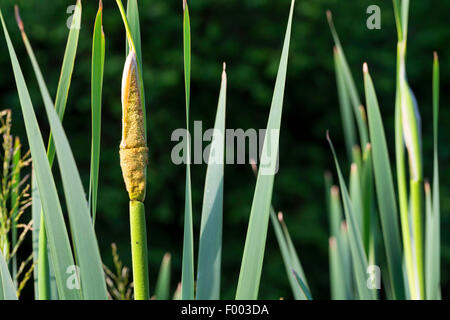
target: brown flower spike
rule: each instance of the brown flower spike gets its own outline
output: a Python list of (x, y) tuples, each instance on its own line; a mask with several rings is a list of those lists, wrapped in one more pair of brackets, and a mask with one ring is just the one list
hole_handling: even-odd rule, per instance
[(148, 150), (146, 142), (144, 127), (142, 99), (140, 92), (140, 82), (138, 72), (136, 54), (134, 50), (131, 50), (126, 60), (123, 73), (122, 84), (122, 139), (120, 145), (120, 163), (127, 191), (128, 191), (130, 200), (134, 200), (143, 202), (145, 198), (146, 188), (146, 173), (148, 161)]

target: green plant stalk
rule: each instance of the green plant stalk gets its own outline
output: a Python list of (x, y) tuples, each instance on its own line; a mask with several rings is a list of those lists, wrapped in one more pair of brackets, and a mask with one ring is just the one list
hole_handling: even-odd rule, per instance
[[(20, 166), (21, 154), (21, 149), (20, 140), (16, 136), (14, 145), (13, 162), (12, 176), (11, 199), (12, 217), (11, 221), (12, 237), (12, 251), (16, 246), (18, 236), (17, 231), (17, 224), (16, 217), (18, 213), (20, 204), (19, 201), (19, 187), (21, 170)], [(16, 274), (17, 276), (17, 255), (14, 255), (12, 259), (12, 266), (11, 264), (12, 272), (12, 276), (17, 287)]]
[(44, 214), (41, 209), (40, 225), (39, 238), (38, 273), (38, 280), (39, 300), (50, 300), (50, 291), (51, 293), (50, 284), (50, 275), (48, 254), (47, 239), (46, 230), (44, 222)]
[(412, 220), (412, 227), (413, 235), (415, 268), (417, 279), (416, 298), (423, 299), (425, 294), (423, 262), (423, 243), (422, 220), (422, 188), (423, 178), (419, 127), (417, 110), (415, 108), (411, 91), (406, 80), (405, 55), (406, 57), (406, 39), (398, 44), (399, 56), (399, 68), (398, 73), (399, 77), (399, 81), (401, 112), (401, 116), (403, 128), (403, 136), (408, 153), (410, 173), (410, 209)]
[(405, 157), (404, 153), (405, 153), (403, 137), (402, 114), (400, 96), (400, 69), (402, 50), (400, 42), (397, 46), (397, 88), (395, 114), (395, 134), (397, 181), (398, 194), (400, 213), (401, 226), (404, 251), (407, 277), (408, 279), (410, 294), (413, 299), (415, 299), (417, 291), (416, 286), (411, 238), (410, 231), (410, 226), (408, 214), (408, 201), (406, 180)]
[(132, 255), (132, 262), (134, 285), (134, 296), (135, 300), (148, 300), (150, 295), (149, 292), (148, 266), (147, 239), (146, 224), (144, 204), (139, 201), (131, 200), (129, 205), (130, 213), (130, 223)]

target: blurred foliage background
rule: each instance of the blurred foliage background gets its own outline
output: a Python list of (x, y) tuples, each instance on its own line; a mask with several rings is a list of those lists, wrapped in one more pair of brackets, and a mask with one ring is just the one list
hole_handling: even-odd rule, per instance
[[(289, 61), (280, 146), (280, 169), (275, 180), (273, 202), (276, 209), (283, 212), (303, 264), (314, 298), (329, 299), (328, 248), (328, 231), (323, 180), (324, 171), (334, 169), (331, 154), (324, 134), (328, 128), (344, 163), (345, 155), (332, 58), (332, 42), (325, 15), (327, 9), (332, 10), (337, 28), (362, 97), (362, 63), (368, 62), (378, 93), (392, 158), (393, 147), (396, 39), (392, 2), (384, 0), (299, 0), (296, 4)], [(290, 0), (229, 0), (223, 1), (189, 0), (192, 28), (192, 58), (191, 119), (203, 121), (204, 130), (213, 126), (219, 89), (222, 61), (226, 61), (228, 75), (227, 128), (265, 128), (289, 9)], [(185, 167), (172, 164), (170, 154), (175, 143), (170, 140), (172, 130), (185, 126), (184, 84), (182, 61), (182, 0), (139, 0), (140, 8), (150, 156), (146, 205), (148, 218), (149, 257), (152, 289), (164, 252), (171, 251), (173, 259), (173, 290), (180, 278), (183, 225)], [(432, 52), (437, 49), (441, 62), (441, 91), (440, 138), (442, 229), (442, 273), (443, 297), (449, 297), (450, 240), (448, 236), (450, 204), (450, 174), (448, 167), (450, 156), (448, 121), (450, 30), (447, 25), (450, 1), (411, 1), (408, 62), (409, 81), (418, 99), (423, 121), (425, 177), (432, 177), (432, 137), (431, 80)], [(104, 31), (106, 35), (106, 58), (103, 99), (102, 140), (98, 211), (96, 227), (100, 247), (106, 264), (112, 265), (110, 245), (115, 241), (126, 264), (131, 265), (127, 206), (128, 199), (121, 175), (118, 150), (121, 133), (120, 89), (125, 45), (124, 29), (114, 0), (104, 0)], [(14, 41), (43, 131), (48, 133), (48, 127), (36, 81), (14, 20), (13, 3), (19, 4), (24, 24), (51, 92), (55, 94), (68, 31), (66, 22), (72, 12), (67, 8), (76, 1), (4, 0), (2, 9)], [(90, 146), (90, 77), (92, 32), (98, 1), (84, 0), (78, 52), (64, 124), (87, 190), (89, 174)], [(249, 165), (228, 165), (225, 169), (222, 298), (234, 298), (255, 182)], [(273, 299), (292, 298), (276, 239), (270, 225), (259, 298)], [(0, 108), (13, 108), (13, 133), (20, 135), (26, 145), (26, 136), (3, 34), (0, 46)], [(206, 165), (194, 165), (192, 169), (193, 199), (196, 252)], [(368, 30), (366, 8), (373, 3), (381, 7), (381, 30)]]

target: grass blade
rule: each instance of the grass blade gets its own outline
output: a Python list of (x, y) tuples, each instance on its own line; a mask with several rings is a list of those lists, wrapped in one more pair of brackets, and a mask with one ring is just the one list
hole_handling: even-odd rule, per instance
[(368, 300), (374, 299), (373, 293), (368, 289), (366, 281), (367, 262), (367, 258), (365, 254), (360, 229), (355, 214), (354, 206), (351, 200), (340, 168), (332, 142), (327, 133), (327, 138), (331, 148), (333, 155), (338, 175), (345, 215), (348, 226), (348, 230), (350, 249), (356, 282), (359, 299)]
[(313, 299), (309, 290), (307, 286), (299, 275), (296, 271), (292, 269), (292, 271), (298, 283), (302, 290), (302, 291), (307, 298), (307, 299), (311, 301)]
[(337, 51), (338, 50), (335, 46), (334, 51), (334, 61), (336, 78), (338, 94), (339, 101), (342, 121), (343, 126), (348, 158), (351, 159), (352, 157), (352, 149), (355, 144), (357, 144), (354, 120), (352, 112), (352, 108), (349, 95), (345, 83), (345, 78), (343, 73), (339, 55)]
[[(63, 119), (67, 101), (75, 60), (78, 43), (79, 33), (81, 26), (81, 14), (82, 10), (81, 1), (77, 0), (72, 22), (68, 38), (59, 80), (55, 102), (55, 108), (60, 120)], [(52, 138), (52, 134), (50, 134), (48, 145), (48, 158), (51, 165), (53, 163), (55, 152), (54, 142)]]
[(89, 194), (89, 201), (92, 218), (95, 225), (96, 217), (98, 185), (100, 150), (101, 118), (101, 109), (102, 95), (103, 79), (105, 52), (105, 36), (103, 32), (102, 19), (102, 13), (103, 9), (101, 0), (100, 1), (94, 27), (92, 51), (91, 94), (92, 126), (91, 159)]
[(46, 110), (54, 140), (60, 172), (62, 179), (71, 228), (71, 232), (76, 256), (80, 269), (81, 284), (83, 292), (84, 299), (107, 299), (106, 286), (100, 254), (97, 241), (94, 230), (80, 176), (67, 138), (61, 123), (55, 110), (49, 106), (45, 105)]
[(19, 63), (12, 44), (2, 15), (0, 10), (0, 16), (9, 52), (17, 87), (31, 153), (34, 162), (34, 166), (39, 192), (41, 199), (47, 199), (42, 203), (43, 211), (45, 216), (48, 239), (52, 261), (55, 271), (56, 280), (58, 284), (59, 296), (63, 299), (80, 299), (80, 290), (76, 289), (71, 290), (66, 285), (66, 269), (75, 265), (73, 258), (61, 208), (57, 194), (56, 188), (46, 154), (43, 141), (36, 118), (31, 101)]
[(293, 269), (302, 280), (303, 283), (309, 291), (309, 287), (306, 278), (305, 274), (296, 250), (292, 240), (289, 233), (288, 229), (283, 217), (283, 214), (280, 212), (278, 215), (278, 219), (281, 225), (289, 252), (290, 256), (291, 266), (291, 272)]
[(345, 272), (342, 268), (342, 264), (340, 260), (342, 258), (339, 254), (337, 246), (336, 238), (330, 236), (329, 243), (329, 253), (330, 275), (331, 298), (334, 300), (347, 300), (345, 277), (343, 276)]
[[(191, 178), (191, 146), (188, 137), (186, 140), (186, 184), (185, 191), (184, 214), (184, 226), (183, 249), (183, 263), (181, 277), (181, 299), (186, 300), (194, 300), (194, 240), (192, 220), (192, 201)], [(188, 6), (186, 1), (183, 1), (183, 50), (184, 72), (184, 81), (186, 97), (186, 131), (189, 132), (189, 108), (191, 89), (191, 29)]]
[(262, 151), (263, 157), (267, 157), (269, 146), (271, 150), (270, 158), (260, 161), (262, 162), (269, 161), (268, 166), (264, 169), (266, 173), (262, 173), (261, 166), (258, 174), (252, 206), (243, 257), (241, 267), (236, 295), (236, 299), (256, 299), (258, 295), (259, 286), (262, 269), (268, 224), (269, 214), (272, 195), (273, 185), (277, 162), (278, 154), (279, 131), (281, 123), (282, 108), (287, 67), (288, 55), (290, 40), (293, 10), (295, 1), (293, 0), (291, 6), (281, 58), (276, 81), (266, 134)]
[(427, 221), (426, 226), (427, 230), (426, 243), (427, 253), (426, 262), (426, 297), (433, 300), (440, 299), (440, 204), (439, 200), (440, 196), (439, 187), (439, 173), (438, 150), (438, 128), (439, 106), (439, 88), (440, 84), (439, 73), (439, 61), (437, 53), (434, 53), (433, 72), (433, 84), (432, 88), (433, 96), (433, 141), (434, 155), (432, 200), (427, 198)]
[(166, 253), (163, 258), (158, 276), (156, 285), (155, 298), (158, 300), (168, 300), (169, 298), (170, 283), (171, 271), (171, 257), (170, 253)]
[[(190, 140), (187, 136), (186, 157), (186, 174), (185, 197), (184, 224), (183, 256), (182, 263), (182, 284), (181, 299), (186, 300), (194, 300), (194, 260), (193, 237), (192, 206), (191, 176), (190, 169), (191, 155), (190, 144)], [(186, 113), (186, 123), (187, 133), (189, 131), (190, 89), (191, 59), (191, 44), (190, 21), (188, 6), (186, 0), (183, 0), (183, 40), (185, 87)]]
[(402, 267), (402, 254), (397, 217), (398, 216), (391, 169), (383, 124), (373, 84), (366, 64), (364, 64), (364, 82), (365, 86), (366, 102), (368, 110), (368, 117), (373, 159), (373, 165), (378, 203), (386, 253), (392, 290), (394, 291), (393, 297), (397, 299), (404, 299), (405, 296), (404, 291)]
[(361, 101), (350, 69), (337, 33), (333, 21), (331, 11), (327, 11), (327, 18), (328, 22), (332, 35), (335, 45), (335, 52), (338, 60), (339, 60), (345, 86), (349, 95), (353, 108), (355, 118), (356, 118), (359, 133), (361, 146), (365, 146), (369, 142), (368, 137), (368, 131), (367, 126), (360, 111), (361, 105)]
[(201, 221), (197, 277), (197, 283), (196, 298), (203, 300), (207, 299), (212, 300), (218, 300), (220, 296), (221, 263), (222, 241), (223, 199), (224, 167), (225, 141), (226, 90), (227, 87), (226, 66), (224, 62), (223, 68), (221, 85), (213, 135), (210, 146), (210, 150), (207, 170), (205, 182)]
[(1, 250), (0, 251), (0, 299), (3, 300), (17, 300), (16, 288), (15, 287), (9, 271), (8, 268), (7, 264)]

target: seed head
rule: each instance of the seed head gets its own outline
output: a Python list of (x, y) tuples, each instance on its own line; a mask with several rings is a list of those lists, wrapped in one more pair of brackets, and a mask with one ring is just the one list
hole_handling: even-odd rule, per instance
[(140, 83), (137, 64), (136, 54), (134, 50), (131, 50), (126, 60), (123, 73), (121, 98), (122, 102), (122, 139), (120, 145), (120, 160), (123, 176), (130, 199), (131, 200), (143, 201), (145, 199), (146, 179), (146, 172), (148, 160), (148, 149), (146, 144), (143, 115), (143, 109), (140, 88)]

